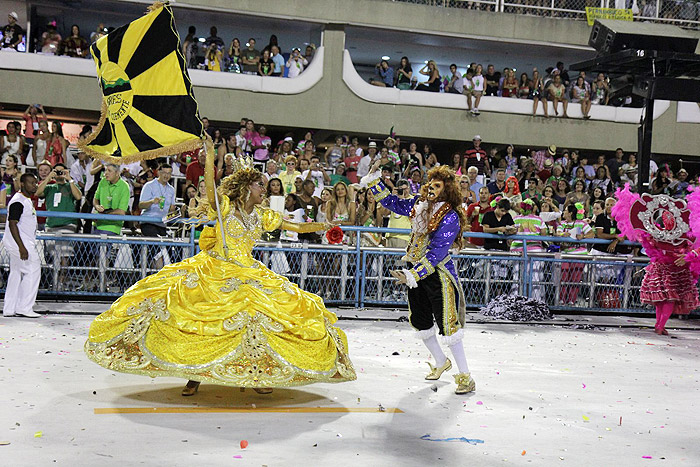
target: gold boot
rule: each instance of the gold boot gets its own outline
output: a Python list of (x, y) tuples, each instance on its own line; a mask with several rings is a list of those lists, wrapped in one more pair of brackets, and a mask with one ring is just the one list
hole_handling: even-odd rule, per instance
[(459, 373), (454, 376), (457, 387), (454, 394), (464, 394), (475, 391), (475, 382), (471, 377), (470, 373)]
[(200, 383), (200, 382), (190, 380), (185, 387), (181, 392), (182, 396), (193, 396), (198, 390)]
[(427, 380), (438, 380), (444, 371), (450, 370), (452, 366), (451, 362), (448, 357), (445, 362), (442, 366), (436, 368), (432, 364), (428, 362), (431, 371), (429, 373), (425, 378)]

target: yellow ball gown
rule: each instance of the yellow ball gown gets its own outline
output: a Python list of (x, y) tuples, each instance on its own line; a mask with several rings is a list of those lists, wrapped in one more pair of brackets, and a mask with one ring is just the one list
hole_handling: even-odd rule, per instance
[(229, 255), (224, 253), (219, 224), (204, 229), (200, 238), (201, 253), (179, 263), (166, 266), (161, 271), (134, 284), (108, 310), (93, 321), (85, 347), (86, 354), (93, 361), (110, 370), (152, 376), (168, 376), (242, 387), (289, 387), (321, 382), (343, 382), (357, 379), (348, 354), (347, 339), (343, 331), (333, 326), (338, 318), (326, 309), (321, 297), (304, 291), (284, 277), (273, 272), (251, 256), (252, 248), (263, 232), (278, 229), (283, 221), (280, 213), (257, 207), (245, 221), (238, 218), (224, 196), (221, 208)]

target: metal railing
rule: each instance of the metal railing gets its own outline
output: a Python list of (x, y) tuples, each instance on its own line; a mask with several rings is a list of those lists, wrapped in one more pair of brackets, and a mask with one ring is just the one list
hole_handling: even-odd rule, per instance
[(417, 4), (434, 6), (448, 8), (471, 9), (476, 9), (484, 11), (499, 11), (498, 7), (500, 0), (388, 0), (397, 2)]
[(696, 0), (470, 0), (388, 0), (401, 2), (434, 6), (448, 8), (471, 9), (476, 10), (540, 16), (586, 20), (586, 8), (612, 8), (632, 10), (634, 20), (672, 24), (687, 28), (700, 29), (700, 1)]
[[(641, 271), (649, 263), (646, 257), (573, 255), (527, 251), (527, 243), (522, 253), (468, 248), (452, 254), (469, 308), (482, 307), (498, 295), (515, 293), (544, 300), (553, 310), (581, 310), (597, 312), (650, 312), (640, 301)], [(67, 235), (39, 233), (37, 242), (42, 268), (39, 296), (77, 299), (81, 297), (116, 298), (135, 282), (157, 271), (164, 265), (190, 257), (200, 251), (192, 227), (187, 227), (185, 236), (180, 238), (149, 238), (134, 236)], [(253, 256), (275, 272), (284, 275), (304, 289), (319, 294), (329, 305), (346, 305), (361, 308), (367, 306), (400, 306), (406, 304), (406, 287), (398, 284), (389, 271), (406, 265), (401, 261), (404, 251), (396, 248), (368, 247), (359, 242), (348, 245), (328, 245), (284, 242), (270, 243), (261, 242), (253, 249)], [(156, 222), (160, 219), (139, 216), (109, 216), (90, 214), (45, 212), (45, 216)], [(408, 233), (407, 230), (345, 226), (344, 230), (352, 237), (366, 233)], [(0, 291), (4, 291), (9, 267), (9, 257), (3, 247), (0, 251)], [(537, 241), (555, 244), (560, 242), (575, 243), (571, 238), (537, 237)], [(468, 232), (467, 237), (502, 238), (498, 235)], [(607, 244), (607, 240), (592, 239), (579, 242), (589, 244)], [(533, 241), (533, 237), (514, 235), (507, 238)]]

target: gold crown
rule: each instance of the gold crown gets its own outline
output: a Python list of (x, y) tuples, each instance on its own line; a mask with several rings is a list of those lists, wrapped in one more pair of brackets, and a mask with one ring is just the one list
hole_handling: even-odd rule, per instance
[(252, 156), (243, 156), (235, 157), (235, 154), (231, 153), (227, 153), (224, 157), (233, 156), (233, 172), (234, 174), (240, 171), (245, 170), (254, 170), (253, 164), (253, 160)]

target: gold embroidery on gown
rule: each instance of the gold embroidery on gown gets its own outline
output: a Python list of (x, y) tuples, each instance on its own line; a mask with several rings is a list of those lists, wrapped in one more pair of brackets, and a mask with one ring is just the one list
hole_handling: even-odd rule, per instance
[(296, 386), (318, 382), (338, 382), (354, 380), (356, 375), (348, 354), (347, 339), (343, 331), (333, 326), (338, 318), (326, 309), (320, 297), (302, 290), (283, 276), (277, 275), (252, 257), (252, 248), (263, 232), (277, 229), (283, 220), (280, 213), (256, 207), (252, 225), (245, 225), (230, 211), (228, 201), (225, 197), (221, 204), (229, 255), (223, 251), (220, 226), (205, 228), (200, 238), (201, 253), (179, 263), (170, 265), (133, 285), (109, 309), (93, 321), (85, 348), (88, 357), (105, 368), (117, 371), (152, 376), (171, 376), (235, 386), (262, 387)]

